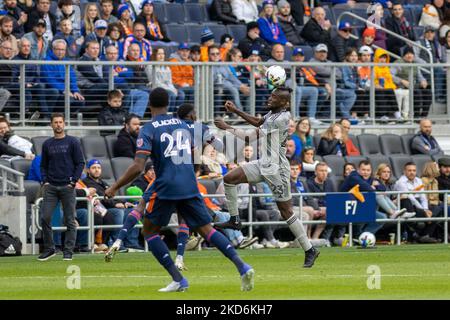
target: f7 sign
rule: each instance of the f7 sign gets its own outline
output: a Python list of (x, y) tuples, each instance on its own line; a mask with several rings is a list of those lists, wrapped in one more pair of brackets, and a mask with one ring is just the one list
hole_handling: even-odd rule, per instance
[(339, 193), (337, 194), (326, 194), (327, 212), (327, 223), (331, 224), (348, 223), (363, 223), (376, 221), (376, 208), (377, 207), (375, 193), (363, 193), (365, 200), (364, 202), (358, 201), (352, 193)]

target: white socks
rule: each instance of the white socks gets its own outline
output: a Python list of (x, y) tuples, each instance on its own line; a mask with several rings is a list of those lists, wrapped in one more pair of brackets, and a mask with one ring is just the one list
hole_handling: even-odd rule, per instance
[(224, 183), (224, 191), (226, 198), (226, 202), (228, 210), (230, 216), (238, 216), (239, 212), (238, 213), (237, 194), (237, 186), (235, 185), (228, 184)]
[(286, 221), (287, 223), (289, 228), (294, 235), (295, 236), (295, 240), (299, 242), (300, 246), (302, 247), (304, 251), (307, 251), (312, 248), (311, 242), (308, 238), (304, 228), (297, 216), (294, 214), (287, 220)]

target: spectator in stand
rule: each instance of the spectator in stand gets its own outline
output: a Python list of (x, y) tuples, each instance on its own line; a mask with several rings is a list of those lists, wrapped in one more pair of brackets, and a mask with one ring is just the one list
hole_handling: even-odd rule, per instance
[(8, 16), (4, 16), (0, 21), (0, 44), (8, 40), (11, 44), (13, 49), (12, 53), (14, 57), (18, 52), (18, 42), (16, 37), (12, 34), (13, 30), (13, 22), (14, 22), (13, 18), (12, 18)]
[(12, 32), (14, 36), (20, 39), (23, 35), (25, 31), (24, 30), (24, 26), (28, 19), (28, 14), (18, 7), (17, 2), (17, 0), (4, 0), (4, 3), (3, 10), (7, 11), (6, 16), (11, 17), (13, 20), (13, 32)]
[(43, 19), (46, 24), (46, 31), (44, 35), (44, 39), (49, 42), (53, 41), (53, 37), (56, 33), (57, 29), (57, 24), (56, 17), (50, 10), (50, 0), (36, 0), (36, 5), (35, 10), (32, 10), (28, 17), (27, 23), (25, 25), (25, 32), (31, 32), (39, 21)]
[(368, 20), (373, 24), (367, 24), (367, 28), (366, 31), (371, 32), (368, 34), (373, 35), (373, 43), (371, 43), (370, 46), (375, 45), (381, 48), (386, 49), (386, 43), (387, 35), (385, 31), (381, 30), (378, 26), (381, 27), (386, 28), (385, 21), (383, 17), (384, 15), (384, 11), (383, 6), (378, 3), (374, 3), (367, 8)]
[[(311, 15), (311, 6), (310, 8), (311, 1), (307, 0), (288, 0), (291, 6), (292, 15), (296, 22), (299, 26), (303, 26), (310, 19)], [(314, 7), (315, 7), (319, 6), (320, 1), (314, 1)]]
[(27, 140), (15, 134), (11, 129), (9, 121), (5, 117), (0, 117), (0, 156), (6, 156), (15, 157), (20, 156), (24, 158), (30, 160), (34, 160), (35, 156), (32, 151), (32, 144)]
[[(126, 105), (129, 106), (129, 113), (134, 113), (141, 117), (143, 117), (147, 107), (150, 93), (150, 89), (148, 85), (148, 78), (144, 64), (127, 66), (127, 71), (125, 75), (128, 89), (130, 90), (127, 98)], [(129, 46), (126, 61), (140, 62), (144, 61), (140, 54), (140, 47), (138, 43), (133, 43)]]
[[(79, 86), (84, 93), (89, 105), (103, 105), (105, 101), (104, 100), (108, 91), (108, 79), (104, 78), (103, 73), (103, 67), (100, 65), (78, 65), (77, 69), (79, 73), (78, 82)], [(86, 44), (86, 51), (79, 61), (86, 61), (95, 62), (99, 61), (100, 45), (97, 41), (93, 40)]]
[(105, 51), (107, 43), (106, 33), (107, 33), (108, 24), (105, 20), (99, 19), (94, 23), (94, 32), (88, 34), (85, 38), (84, 44), (86, 47), (88, 43), (94, 41), (99, 43), (100, 50), (99, 53), (99, 57), (103, 57), (105, 55)]
[[(81, 34), (81, 13), (79, 5), (74, 4), (73, 0), (59, 0), (58, 5), (58, 9), (56, 13), (56, 22), (61, 28), (61, 21), (65, 19), (70, 20), (74, 36), (77, 37)], [(57, 28), (58, 31), (63, 31), (59, 28)]]
[[(440, 175), (439, 167), (437, 163), (433, 161), (428, 161), (424, 166), (422, 172), (421, 178), (424, 185), (424, 191), (439, 191), (439, 182), (437, 179)], [(426, 195), (428, 202), (429, 208), (432, 212), (434, 217), (442, 217), (444, 214), (443, 206), (440, 202), (440, 195), (437, 193), (427, 193)], [(427, 222), (426, 224), (431, 224), (431, 222)], [(434, 236), (435, 234), (433, 231), (432, 235)]]
[(190, 49), (190, 59), (194, 62), (200, 62), (201, 56), (201, 50), (200, 46), (196, 45), (192, 45)]
[(153, 0), (144, 0), (141, 4), (141, 13), (137, 16), (136, 21), (142, 23), (146, 29), (145, 38), (146, 39), (154, 42), (153, 45), (176, 45), (176, 43), (171, 41), (167, 36), (165, 31), (159, 22), (155, 14), (154, 9)]
[(357, 170), (355, 164), (347, 162), (344, 164), (343, 171), (343, 175), (344, 179), (348, 177), (350, 174), (352, 172)]
[(75, 37), (72, 27), (72, 23), (70, 19), (62, 19), (59, 24), (60, 24), (60, 31), (55, 35), (54, 40), (61, 39), (65, 40), (67, 44), (67, 50), (66, 55), (70, 60), (75, 60), (79, 58), (82, 47), (84, 41), (84, 37), (79, 34)]
[(301, 40), (300, 34), (297, 29), (297, 24), (295, 20), (291, 14), (291, 6), (287, 0), (281, 0), (277, 2), (278, 12), (277, 17), (279, 26), (280, 25), (281, 29), (285, 35), (287, 41), (295, 46), (304, 44), (303, 38)]
[(131, 44), (135, 44), (139, 45), (140, 51), (140, 55), (143, 61), (151, 61), (152, 55), (152, 50), (150, 41), (144, 38), (146, 33), (146, 29), (144, 25), (140, 22), (136, 22), (133, 26), (133, 34), (128, 36), (125, 40), (124, 45), (123, 52), (123, 56), (126, 57), (128, 53), (128, 49)]
[(280, 26), (274, 9), (274, 2), (271, 0), (265, 0), (263, 3), (263, 8), (257, 21), (261, 32), (261, 37), (265, 40), (270, 44), (281, 44), (290, 47), (294, 45), (287, 41), (283, 31)]
[[(34, 100), (38, 107), (41, 112), (46, 114), (46, 117), (49, 117), (48, 111), (48, 106), (46, 97), (45, 86), (40, 82), (38, 66), (34, 64), (27, 64), (25, 67), (25, 105), (30, 106)], [(19, 44), (19, 54), (13, 59), (19, 61), (27, 61), (32, 60), (31, 55), (31, 44), (29, 40), (23, 37)], [(20, 83), (20, 65), (14, 65), (13, 70), (12, 79), (13, 79), (12, 83), (16, 84)], [(18, 98), (19, 92), (19, 87), (17, 86), (14, 93)]]
[(229, 34), (223, 34), (220, 41), (220, 47), (221, 59), (222, 61), (226, 61), (230, 59), (228, 59), (228, 54), (231, 49), (233, 48), (234, 38)]
[[(50, 109), (56, 107), (60, 108), (64, 106), (64, 102), (65, 96), (64, 97), (65, 85), (65, 66), (53, 64), (54, 65), (41, 65), (41, 80), (46, 86), (47, 99)], [(74, 111), (84, 106), (84, 97), (80, 92), (77, 83), (76, 75), (71, 65), (70, 67), (70, 90), (69, 94), (70, 100), (70, 105)], [(61, 39), (53, 41), (52, 46), (53, 50), (48, 52), (46, 59), (48, 61), (63, 61), (67, 60), (66, 56), (67, 45), (65, 41)]]
[(231, 0), (232, 12), (237, 19), (243, 21), (248, 24), (249, 22), (256, 21), (258, 18), (258, 8), (255, 0)]
[(300, 34), (303, 39), (312, 46), (316, 46), (318, 44), (325, 44), (328, 48), (331, 44), (331, 23), (326, 17), (325, 10), (321, 7), (316, 7), (313, 11), (313, 16), (305, 25)]
[(324, 156), (329, 155), (348, 156), (346, 145), (343, 140), (343, 130), (341, 124), (335, 123), (330, 126), (322, 135), (319, 145), (317, 149), (317, 155)]
[(244, 159), (243, 160), (239, 165), (240, 165), (256, 160), (256, 157), (254, 155), (254, 149), (251, 145), (247, 145), (243, 148), (242, 153)]
[(99, 20), (100, 18), (98, 10), (96, 3), (87, 3), (84, 12), (83, 16), (83, 20), (81, 24), (81, 33), (84, 37), (93, 32), (94, 32), (95, 28), (95, 21)]
[(121, 59), (124, 55), (123, 56), (123, 51), (125, 36), (125, 32), (123, 29), (122, 25), (118, 22), (110, 24), (109, 23), (108, 28), (106, 34), (106, 40), (105, 47), (113, 46), (117, 48), (119, 56)]
[(358, 149), (354, 144), (351, 138), (349, 138), (349, 134), (351, 127), (351, 123), (349, 119), (343, 118), (344, 119), (340, 119), (339, 123), (341, 126), (343, 130), (343, 139), (346, 146), (346, 148), (348, 156), (359, 156), (361, 155), (359, 150)]
[(115, 157), (126, 157), (134, 159), (136, 150), (136, 142), (139, 134), (141, 122), (140, 121), (140, 117), (134, 114), (128, 114), (125, 120), (124, 126), (119, 132), (117, 141), (115, 143), (113, 148)]
[(131, 13), (130, 8), (127, 4), (122, 4), (118, 7), (117, 14), (118, 19), (119, 17), (119, 22), (122, 26), (126, 35), (129, 36), (133, 34), (133, 21)]
[[(65, 124), (65, 119), (63, 114), (52, 114), (51, 121), (51, 125), (54, 133), (54, 137), (47, 139), (42, 146), (42, 158), (40, 167), (43, 183), (43, 198), (41, 222), (43, 233), (43, 251), (37, 260), (41, 261), (45, 261), (56, 255), (53, 239), (52, 224), (51, 222), (54, 210), (59, 201), (63, 204), (64, 222), (66, 228), (63, 260), (71, 261), (76, 238), (75, 207), (76, 207), (75, 190), (76, 182), (80, 179), (85, 162), (84, 161), (80, 142), (74, 137), (66, 135), (64, 130)], [(65, 52), (65, 48), (63, 48), (62, 52)]]
[[(129, 76), (129, 69), (119, 64), (117, 64), (112, 67), (114, 88), (120, 89), (125, 97), (129, 96), (130, 89), (127, 83), (127, 76)], [(111, 45), (106, 48), (106, 54), (104, 58), (105, 61), (109, 61), (118, 62), (119, 60), (119, 54), (118, 49), (113, 45)], [(108, 81), (109, 81), (110, 74), (111, 68), (108, 66), (103, 66), (103, 78)], [(129, 107), (129, 105), (124, 103), (125, 107)]]
[(309, 118), (303, 117), (304, 118), (300, 118), (296, 125), (295, 131), (295, 135), (299, 137), (301, 144), (300, 150), (301, 149), (302, 150), (307, 147), (314, 147), (312, 135), (311, 137), (311, 122)]
[[(202, 30), (201, 37), (200, 55), (201, 54), (200, 60), (203, 62), (208, 62), (209, 60), (209, 50), (213, 45), (214, 47), (214, 34), (207, 26)], [(220, 55), (219, 58), (220, 60)]]
[[(301, 175), (307, 178), (308, 179), (312, 177), (314, 177), (315, 173), (316, 167), (320, 162), (320, 161), (314, 159), (315, 155), (315, 151), (314, 147), (308, 146), (304, 148), (303, 149), (301, 154), (302, 166), (302, 170)], [(330, 173), (332, 172), (331, 168), (328, 167), (327, 171)]]
[(247, 34), (246, 38), (240, 40), (238, 46), (241, 51), (245, 60), (251, 55), (252, 50), (257, 50), (262, 60), (265, 61), (269, 59), (271, 55), (271, 49), (269, 44), (265, 40), (260, 37), (260, 31), (258, 23), (252, 21), (247, 24)]
[(32, 0), (18, 0), (17, 5), (21, 10), (29, 15), (31, 11), (34, 7), (34, 4)]
[[(440, 175), (437, 178), (439, 190), (442, 191), (450, 190), (450, 158), (448, 157), (443, 157), (438, 160), (438, 163)], [(440, 194), (440, 199), (443, 203), (444, 199), (444, 194)], [(447, 199), (450, 200), (450, 197)], [(450, 201), (447, 202), (450, 203)]]
[(450, 32), (450, 10), (446, 10), (445, 13), (441, 26), (439, 28), (439, 38), (441, 42), (445, 44), (447, 42), (446, 40), (448, 32), (449, 30)]
[(238, 20), (236, 16), (233, 14), (233, 10), (231, 4), (231, 0), (213, 0), (212, 4), (210, 8), (210, 13), (211, 19), (216, 21), (220, 21), (225, 24), (236, 24), (245, 23), (245, 21), (243, 20)]
[(432, 156), (438, 155), (442, 155), (444, 153), (442, 149), (437, 141), (433, 135), (432, 137), (432, 124), (431, 120), (427, 119), (421, 119), (420, 124), (420, 131), (412, 138), (411, 143), (411, 150), (412, 154), (424, 154)]
[(288, 139), (292, 139), (295, 143), (295, 154), (296, 156), (300, 156), (302, 149), (302, 143), (300, 140), (300, 139), (296, 133), (296, 125), (295, 121), (291, 118), (288, 123)]
[(112, 14), (114, 9), (113, 2), (113, 0), (100, 0), (100, 18), (104, 20), (109, 24), (118, 22), (118, 21), (117, 17)]
[(128, 112), (123, 108), (122, 103), (123, 95), (120, 90), (115, 89), (108, 92), (107, 97), (107, 105), (99, 112), (98, 117), (98, 124), (101, 126), (114, 126), (123, 125), (128, 114)]
[[(252, 70), (254, 70), (255, 86), (256, 91), (255, 106), (255, 110), (257, 114), (265, 113), (265, 108), (267, 99), (270, 95), (270, 91), (267, 86), (267, 80), (265, 74), (267, 69), (265, 66), (259, 65)], [(253, 49), (251, 53), (247, 60), (249, 62), (262, 62), (259, 49)], [(250, 66), (246, 65), (247, 73), (249, 76), (248, 80), (250, 80), (250, 76), (252, 69)]]
[[(350, 22), (346, 22), (342, 21), (339, 25), (337, 35), (331, 39), (331, 44), (329, 58), (332, 61), (339, 62), (343, 62), (346, 58), (348, 52), (350, 48), (356, 48), (357, 44), (356, 40), (352, 39), (350, 36), (352, 28)], [(357, 59), (357, 53), (356, 56)]]
[[(433, 217), (433, 212), (429, 208), (428, 201), (425, 194), (416, 194), (409, 194), (401, 195), (401, 207), (407, 209), (407, 212), (415, 213), (415, 216), (420, 217)], [(424, 187), (423, 180), (417, 177), (417, 166), (412, 162), (405, 163), (403, 175), (398, 180), (395, 185), (395, 191), (421, 191)], [(437, 243), (436, 239), (432, 237), (436, 227), (436, 223), (427, 224), (419, 236), (413, 233), (412, 238), (417, 238), (418, 243)]]
[(226, 158), (222, 153), (218, 153), (216, 149), (211, 145), (207, 145), (204, 149), (201, 157), (202, 163), (202, 171), (201, 176), (208, 176), (209, 179), (220, 177), (225, 174), (227, 170), (226, 167)]
[(296, 147), (295, 142), (292, 138), (288, 138), (286, 141), (286, 156), (289, 161), (294, 161), (300, 163), (301, 163), (301, 159), (300, 155), (296, 155)]
[[(177, 107), (183, 103), (184, 103), (185, 97), (184, 91), (176, 89), (172, 81), (172, 75), (171, 68), (166, 65), (156, 65), (154, 66), (149, 66), (147, 70), (152, 84), (152, 88), (160, 87), (165, 89), (169, 96), (169, 111), (175, 112)], [(166, 56), (164, 48), (155, 49), (152, 57), (152, 61), (161, 62), (166, 61)]]
[[(170, 67), (172, 74), (172, 81), (178, 91), (182, 91), (185, 96), (185, 101), (193, 103), (194, 97), (194, 68), (189, 65), (172, 65)], [(191, 51), (189, 45), (186, 43), (181, 43), (178, 47), (177, 53), (173, 53), (169, 61), (174, 62), (191, 62), (190, 55)]]
[[(369, 112), (370, 100), (370, 87), (371, 67), (367, 66), (361, 66), (356, 68), (358, 75), (358, 81), (359, 79), (357, 94), (357, 100), (353, 109), (352, 117), (358, 118), (358, 113), (363, 113), (363, 118), (362, 123), (370, 120)], [(370, 46), (363, 45), (358, 51), (359, 62), (367, 63), (372, 62), (372, 56), (374, 52)], [(376, 102), (380, 96), (384, 97), (383, 92), (379, 93), (376, 92), (375, 96)], [(385, 102), (381, 101), (380, 104)]]
[[(391, 12), (393, 14), (385, 20), (386, 28), (394, 33), (409, 39), (410, 41), (416, 41), (411, 22), (407, 20), (404, 14), (404, 10), (403, 6), (399, 1), (393, 4)], [(398, 38), (388, 34), (386, 42), (387, 50), (397, 55), (401, 55), (400, 49), (408, 44)]]
[(361, 37), (361, 41), (358, 47), (360, 48), (364, 47), (368, 47), (372, 50), (372, 54), (370, 55), (373, 55), (374, 49), (373, 47), (376, 34), (376, 29), (371, 27), (367, 27), (363, 32)]
[(46, 30), (46, 24), (45, 20), (41, 19), (35, 25), (32, 32), (25, 34), (23, 38), (29, 40), (31, 44), (31, 60), (42, 60), (47, 56), (48, 52), (48, 41), (44, 37)]
[(444, 0), (434, 0), (436, 1), (431, 0), (432, 4), (425, 4), (424, 9), (423, 7), (421, 17), (418, 24), (418, 25), (424, 27), (431, 27), (435, 30), (438, 30), (442, 23), (440, 19), (444, 17), (440, 15), (441, 11), (434, 5), (438, 2), (442, 3), (443, 5)]
[[(281, 62), (287, 62), (289, 61), (285, 60), (285, 49), (283, 45), (279, 44), (276, 44), (272, 46), (271, 54), (271, 58), (266, 62), (276, 63)], [(289, 78), (289, 71), (287, 71), (287, 78)]]
[[(250, 73), (245, 66), (241, 65), (242, 59), (242, 55), (241, 51), (237, 48), (230, 48), (232, 49), (228, 52), (226, 61), (233, 62), (234, 64), (228, 67), (234, 76), (235, 75), (242, 84), (250, 88)], [(242, 104), (247, 108), (249, 107), (249, 97), (244, 94), (240, 96)]]
[(12, 81), (13, 77), (13, 66), (6, 64), (1, 64), (1, 60), (11, 60), (13, 57), (13, 49), (12, 45), (10, 41), (5, 41), (0, 44), (0, 93), (2, 96), (2, 101), (0, 101), (0, 112), (6, 104), (8, 100), (11, 95), (11, 91), (16, 88), (15, 87)]
[[(345, 178), (340, 188), (340, 192), (348, 192), (357, 185), (359, 185), (359, 190), (362, 192), (375, 192), (376, 190), (374, 186), (373, 187), (374, 180), (372, 176), (372, 168), (371, 163), (367, 160), (362, 160), (358, 165), (357, 171), (352, 171), (349, 176)], [(375, 222), (371, 222), (363, 226), (359, 224), (354, 225), (354, 233), (358, 236), (363, 232), (370, 232), (375, 235), (377, 231), (381, 228), (383, 224)], [(376, 211), (376, 219), (386, 219), (387, 215), (381, 212)]]

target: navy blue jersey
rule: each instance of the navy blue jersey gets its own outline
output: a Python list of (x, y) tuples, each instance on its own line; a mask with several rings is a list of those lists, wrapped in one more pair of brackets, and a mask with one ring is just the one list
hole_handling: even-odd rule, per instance
[(147, 203), (152, 195), (160, 199), (177, 200), (192, 198), (199, 195), (194, 169), (192, 162), (192, 138), (193, 134), (186, 123), (182, 120), (175, 118), (170, 115), (165, 114), (154, 117), (150, 122), (146, 123), (140, 131), (137, 143), (137, 147), (136, 156), (151, 156), (155, 168), (156, 179), (152, 186), (146, 191), (143, 197)]
[(219, 152), (223, 152), (223, 144), (220, 139), (214, 136), (214, 135), (211, 131), (208, 126), (198, 121), (195, 122), (191, 120), (184, 120), (187, 124), (190, 130), (193, 135), (194, 146), (200, 150), (202, 150), (202, 147), (206, 144), (210, 144)]

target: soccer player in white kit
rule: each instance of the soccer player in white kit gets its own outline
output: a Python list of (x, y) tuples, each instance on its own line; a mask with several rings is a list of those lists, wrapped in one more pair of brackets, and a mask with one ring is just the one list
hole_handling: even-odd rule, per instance
[(264, 181), (269, 185), (281, 215), (288, 225), (291, 231), (305, 252), (305, 259), (303, 267), (308, 268), (312, 267), (316, 259), (319, 255), (319, 251), (312, 246), (300, 220), (293, 212), (290, 188), (290, 164), (286, 157), (286, 151), (285, 144), (288, 137), (288, 125), (291, 115), (288, 110), (291, 98), (291, 88), (277, 87), (268, 99), (267, 106), (270, 111), (262, 118), (252, 116), (240, 110), (230, 100), (225, 103), (226, 110), (239, 116), (258, 129), (246, 130), (236, 129), (227, 124), (221, 118), (215, 119), (215, 124), (219, 129), (226, 130), (243, 140), (247, 137), (251, 141), (259, 139), (262, 153), (259, 159), (245, 164), (227, 173), (224, 177), (225, 194), (229, 213), (231, 217), (229, 221), (219, 226), (240, 229), (241, 225), (239, 217), (237, 201), (237, 185), (241, 183), (256, 183)]

